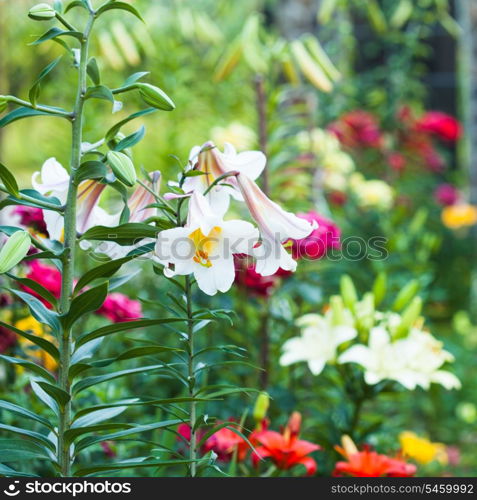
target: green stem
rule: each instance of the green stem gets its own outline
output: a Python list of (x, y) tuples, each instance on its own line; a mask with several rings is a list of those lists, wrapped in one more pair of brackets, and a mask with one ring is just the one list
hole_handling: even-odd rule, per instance
[[(70, 180), (64, 219), (64, 248), (62, 284), (59, 308), (61, 315), (69, 312), (73, 291), (75, 261), (76, 225), (77, 185), (75, 181), (75, 174), (81, 163), (81, 150), (83, 119), (83, 110), (87, 85), (87, 65), (90, 33), (94, 22), (94, 12), (91, 12), (81, 42), (80, 61), (78, 73), (78, 85), (72, 127), (72, 147), (70, 167)], [(71, 475), (71, 466), (70, 447), (65, 440), (65, 434), (69, 429), (71, 421), (71, 400), (60, 410), (58, 434), (58, 461), (62, 476), (67, 477)], [(68, 375), (71, 358), (71, 330), (67, 329), (62, 334), (59, 345), (60, 355), (59, 384), (61, 389), (71, 395), (71, 389)]]
[[(188, 370), (189, 396), (193, 399), (195, 396), (195, 385), (194, 362), (194, 342), (192, 301), (191, 292), (191, 280), (190, 276), (185, 276), (185, 283), (186, 305), (187, 310), (188, 326)], [(190, 409), (190, 428), (191, 430), (189, 446), (189, 457), (191, 461), (190, 466), (190, 473), (191, 477), (196, 477), (197, 441), (197, 435), (195, 427), (196, 423), (196, 402), (191, 400)]]

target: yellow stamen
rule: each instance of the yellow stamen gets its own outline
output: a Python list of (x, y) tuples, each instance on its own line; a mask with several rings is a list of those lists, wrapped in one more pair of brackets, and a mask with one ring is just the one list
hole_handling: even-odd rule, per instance
[(223, 230), (219, 226), (214, 226), (207, 236), (203, 234), (200, 228), (197, 229), (190, 234), (189, 233), (189, 238), (193, 241), (195, 249), (195, 253), (193, 260), (202, 266), (208, 268), (212, 266), (209, 256), (212, 254), (218, 243), (218, 238)]

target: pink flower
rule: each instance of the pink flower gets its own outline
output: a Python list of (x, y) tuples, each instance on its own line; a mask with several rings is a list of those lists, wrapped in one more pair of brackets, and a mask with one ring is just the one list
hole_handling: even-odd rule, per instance
[[(217, 454), (218, 460), (226, 462), (231, 460), (236, 449), (237, 451), (237, 461), (243, 461), (246, 457), (249, 447), (246, 441), (236, 433), (228, 428), (225, 427), (220, 429), (207, 439), (202, 450), (205, 453), (212, 450)], [(232, 422), (231, 421), (230, 425), (237, 429), (237, 425)]]
[(454, 142), (458, 140), (462, 133), (462, 128), (458, 120), (448, 114), (438, 111), (429, 111), (422, 116), (416, 123), (416, 129), (421, 131), (428, 132), (435, 135), (441, 139), (451, 142)]
[(110, 293), (107, 297), (103, 304), (95, 313), (106, 317), (115, 323), (137, 319), (142, 317), (142, 308), (140, 302), (132, 299), (121, 293)]
[(39, 208), (30, 207), (26, 206), (16, 206), (13, 210), (12, 214), (19, 216), (21, 225), (27, 228), (31, 228), (45, 235), (48, 235), (46, 224), (43, 217), (43, 210)]
[(388, 164), (391, 168), (393, 170), (397, 172), (400, 172), (404, 170), (406, 165), (406, 161), (405, 156), (398, 152), (393, 152), (388, 155), (387, 160)]
[(382, 134), (375, 116), (367, 111), (361, 110), (354, 110), (342, 115), (339, 119), (328, 126), (328, 129), (335, 134), (343, 145), (352, 148), (366, 147), (375, 148), (380, 148), (382, 144)]
[(305, 238), (298, 240), (292, 240), (292, 254), (294, 259), (305, 258), (313, 260), (320, 259), (331, 249), (339, 249), (341, 232), (339, 228), (330, 220), (313, 211), (306, 213), (298, 214), (298, 217), (302, 218), (312, 223), (315, 222), (319, 225), (310, 235)]
[[(51, 293), (55, 297), (59, 299), (61, 294), (61, 287), (62, 279), (60, 271), (54, 267), (42, 264), (39, 260), (34, 260), (29, 263), (29, 271), (25, 276), (41, 285)], [(22, 285), (21, 288), (37, 298), (47, 307), (51, 309), (53, 306), (33, 290), (26, 286)]]
[(447, 183), (443, 183), (437, 187), (434, 193), (434, 198), (437, 203), (443, 206), (450, 206), (456, 204), (459, 199), (459, 193), (457, 189), (452, 185)]

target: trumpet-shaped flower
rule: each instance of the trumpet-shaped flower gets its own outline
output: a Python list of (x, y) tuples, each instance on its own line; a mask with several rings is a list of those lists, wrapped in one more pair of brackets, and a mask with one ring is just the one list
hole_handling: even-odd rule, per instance
[(261, 243), (253, 252), (257, 260), (256, 271), (263, 276), (269, 276), (275, 274), (279, 268), (288, 271), (295, 271), (297, 264), (283, 246), (283, 243), (290, 239), (299, 240), (307, 237), (317, 226), (316, 222), (312, 223), (284, 210), (277, 204), (268, 198), (254, 181), (246, 175), (239, 174), (236, 178), (246, 204), (260, 231)]
[(215, 215), (205, 197), (197, 191), (194, 191), (189, 202), (189, 209), (187, 222), (185, 226), (166, 230), (159, 233), (155, 249), (157, 260), (165, 266), (164, 271), (167, 276), (193, 274), (197, 281), (199, 288), (209, 295), (214, 295), (218, 291), (225, 292), (229, 290), (233, 283), (235, 276), (233, 253), (240, 253), (250, 254), (252, 246), (256, 243), (258, 236), (258, 231), (252, 224), (239, 220), (223, 221), (221, 217)]
[[(266, 161), (265, 155), (258, 151), (248, 151), (237, 153), (234, 147), (226, 142), (223, 152), (219, 151), (212, 142), (208, 142), (201, 146), (195, 146), (190, 153), (189, 162), (193, 169), (204, 174), (187, 177), (182, 188), (187, 192), (197, 191), (202, 194), (221, 176), (235, 172), (242, 173), (254, 180), (259, 177), (265, 167)], [(208, 199), (212, 209), (222, 216), (228, 210), (230, 196), (238, 200), (243, 200), (234, 177), (230, 176), (222, 182), (229, 185), (216, 185), (208, 192)]]
[[(81, 183), (78, 188), (77, 207), (77, 230), (80, 234), (86, 232), (89, 228), (99, 225), (110, 226), (114, 225), (116, 219), (98, 206), (100, 197), (106, 186), (94, 180), (86, 180)], [(59, 199), (62, 203), (66, 202), (69, 184), (69, 174), (55, 158), (50, 158), (43, 165), (40, 172), (34, 172), (32, 179), (32, 185), (39, 192), (44, 195), (50, 195)], [(54, 211), (44, 210), (43, 213), (46, 226), (50, 239), (62, 241), (64, 228), (64, 220), (62, 215)]]
[(283, 349), (284, 352), (280, 359), (280, 365), (286, 366), (299, 362), (307, 362), (310, 370), (315, 375), (319, 375), (325, 367), (326, 363), (334, 361), (337, 355), (337, 348), (342, 344), (356, 337), (358, 332), (352, 327), (345, 325), (333, 325), (330, 320), (330, 316), (325, 317), (314, 314), (309, 314), (304, 316), (297, 321), (298, 326), (303, 327), (301, 336), (292, 338), (285, 342)]

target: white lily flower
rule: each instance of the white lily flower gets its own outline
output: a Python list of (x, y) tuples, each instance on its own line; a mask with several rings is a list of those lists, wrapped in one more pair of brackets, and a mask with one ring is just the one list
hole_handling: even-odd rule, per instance
[(235, 278), (235, 271), (233, 253), (251, 253), (251, 248), (258, 239), (258, 231), (252, 224), (239, 220), (223, 221), (222, 217), (214, 214), (206, 198), (198, 192), (194, 191), (189, 202), (188, 220), (185, 227), (179, 227), (162, 231), (158, 236), (155, 251), (157, 260), (164, 265), (164, 272), (166, 276), (183, 275), (193, 274), (200, 289), (208, 295), (215, 295), (217, 291), (226, 292), (231, 288)]
[[(225, 174), (232, 172), (242, 173), (253, 180), (257, 179), (265, 168), (266, 158), (261, 151), (248, 151), (237, 153), (233, 145), (226, 143), (223, 152), (219, 151), (212, 142), (208, 142), (203, 145), (193, 147), (190, 153), (189, 160), (191, 168), (206, 174), (186, 178), (183, 188), (186, 192), (198, 191), (203, 194), (215, 180)], [(230, 196), (239, 201), (244, 201), (234, 177), (230, 176), (222, 181), (229, 186), (215, 185), (206, 196), (214, 212), (223, 216), (229, 207)]]
[(384, 380), (395, 380), (409, 390), (413, 390), (418, 386), (427, 390), (432, 382), (442, 384), (446, 389), (459, 388), (461, 383), (453, 374), (439, 368), (446, 362), (453, 360), (453, 356), (442, 348), (442, 343), (438, 341), (429, 333), (413, 328), (407, 337), (393, 342), (387, 330), (381, 325), (370, 330), (368, 346), (360, 345), (355, 345), (342, 354), (339, 358), (340, 363), (354, 362), (361, 365), (365, 371), (364, 377), (367, 384), (372, 385)]
[[(77, 203), (77, 232), (82, 234), (92, 227), (99, 225), (110, 226), (115, 225), (115, 217), (109, 214), (98, 206), (99, 200), (102, 193), (106, 186), (94, 180), (86, 180), (81, 183), (78, 188)], [(54, 158), (50, 158), (43, 165), (40, 172), (34, 172), (32, 179), (32, 184), (34, 188), (42, 194), (57, 197), (62, 203), (66, 203), (70, 177), (66, 169)], [(43, 210), (43, 215), (51, 241), (52, 240), (62, 241), (64, 230), (64, 220), (63, 216), (57, 212), (48, 210)]]
[(290, 239), (300, 240), (308, 236), (317, 226), (316, 222), (312, 224), (306, 220), (282, 209), (279, 205), (268, 198), (254, 181), (246, 175), (240, 174), (235, 177), (249, 211), (259, 227), (261, 239), (261, 245), (254, 249), (254, 254), (256, 261), (256, 272), (264, 277), (275, 274), (279, 268), (295, 272), (297, 264), (284, 248), (282, 244)]
[(296, 323), (298, 326), (303, 327), (300, 337), (294, 337), (285, 342), (283, 346), (283, 353), (279, 361), (281, 366), (287, 366), (299, 362), (307, 362), (310, 370), (315, 375), (319, 375), (325, 367), (326, 363), (335, 361), (337, 354), (337, 348), (342, 344), (356, 337), (357, 333), (356, 329), (350, 326), (342, 325), (333, 325), (330, 320), (330, 316), (323, 317), (317, 314), (308, 314), (299, 319)]

